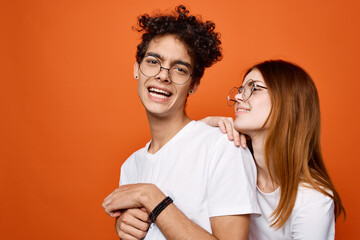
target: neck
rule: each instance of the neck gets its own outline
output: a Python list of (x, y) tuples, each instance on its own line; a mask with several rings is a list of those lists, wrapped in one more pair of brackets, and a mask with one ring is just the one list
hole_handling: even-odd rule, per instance
[(149, 120), (150, 129), (152, 137), (152, 140), (148, 150), (148, 152), (154, 154), (159, 150), (169, 141), (187, 124), (192, 120), (187, 116), (185, 112), (180, 112), (182, 113), (175, 116), (171, 116), (163, 117), (155, 116), (147, 111), (148, 122)]
[[(260, 135), (256, 135), (251, 138), (253, 150), (254, 158), (257, 168), (257, 184), (260, 189), (264, 192), (269, 193), (274, 191), (277, 187), (277, 185), (271, 181), (270, 174), (266, 164), (265, 158), (264, 145), (265, 147), (266, 135), (264, 134), (258, 134)], [(273, 173), (271, 177), (274, 177)]]

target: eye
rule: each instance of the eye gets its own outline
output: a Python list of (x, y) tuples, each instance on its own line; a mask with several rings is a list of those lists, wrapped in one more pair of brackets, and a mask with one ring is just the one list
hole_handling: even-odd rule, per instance
[(149, 64), (157, 64), (160, 62), (154, 59), (148, 59), (147, 62)]
[(148, 57), (144, 59), (145, 63), (150, 66), (159, 65), (160, 63), (161, 62), (157, 59), (153, 57)]
[(189, 74), (190, 71), (189, 70), (186, 66), (176, 65), (175, 64), (172, 68), (172, 71), (177, 74), (185, 75)]
[(253, 84), (253, 91), (260, 91), (264, 89), (265, 87), (255, 84)]

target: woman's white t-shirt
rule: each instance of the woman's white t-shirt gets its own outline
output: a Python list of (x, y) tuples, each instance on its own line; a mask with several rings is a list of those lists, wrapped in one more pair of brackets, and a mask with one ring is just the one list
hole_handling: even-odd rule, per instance
[(296, 201), (292, 212), (289, 218), (281, 228), (277, 230), (273, 227), (270, 227), (271, 223), (269, 218), (279, 203), (280, 195), (279, 188), (271, 193), (264, 193), (257, 187), (257, 199), (262, 215), (251, 215), (250, 232), (249, 239), (252, 240), (282, 240), (286, 239), (317, 240), (329, 240), (335, 238), (334, 201), (329, 197), (324, 195), (316, 190), (301, 185), (298, 190)]

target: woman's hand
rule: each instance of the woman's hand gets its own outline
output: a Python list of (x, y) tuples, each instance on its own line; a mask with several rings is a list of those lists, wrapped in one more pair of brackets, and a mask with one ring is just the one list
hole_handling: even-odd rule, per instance
[(246, 149), (246, 136), (243, 134), (241, 134), (235, 129), (234, 124), (233, 118), (229, 117), (225, 117), (217, 116), (215, 117), (207, 117), (203, 119), (200, 120), (211, 126), (215, 127), (219, 127), (222, 133), (227, 134), (228, 138), (230, 141), (234, 141), (235, 146), (239, 147), (240, 146), (241, 146)]
[(138, 240), (142, 239), (146, 236), (148, 229), (150, 225), (149, 214), (145, 208), (132, 208), (125, 210), (121, 211), (121, 215), (116, 219), (115, 228), (118, 235), (120, 239), (129, 240)]

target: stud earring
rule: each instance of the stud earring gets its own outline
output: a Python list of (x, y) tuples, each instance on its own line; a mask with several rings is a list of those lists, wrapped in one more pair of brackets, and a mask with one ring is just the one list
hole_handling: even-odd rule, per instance
[(189, 94), (193, 94), (193, 90), (191, 90), (190, 89)]
[(138, 79), (138, 76), (135, 76), (135, 79)]

